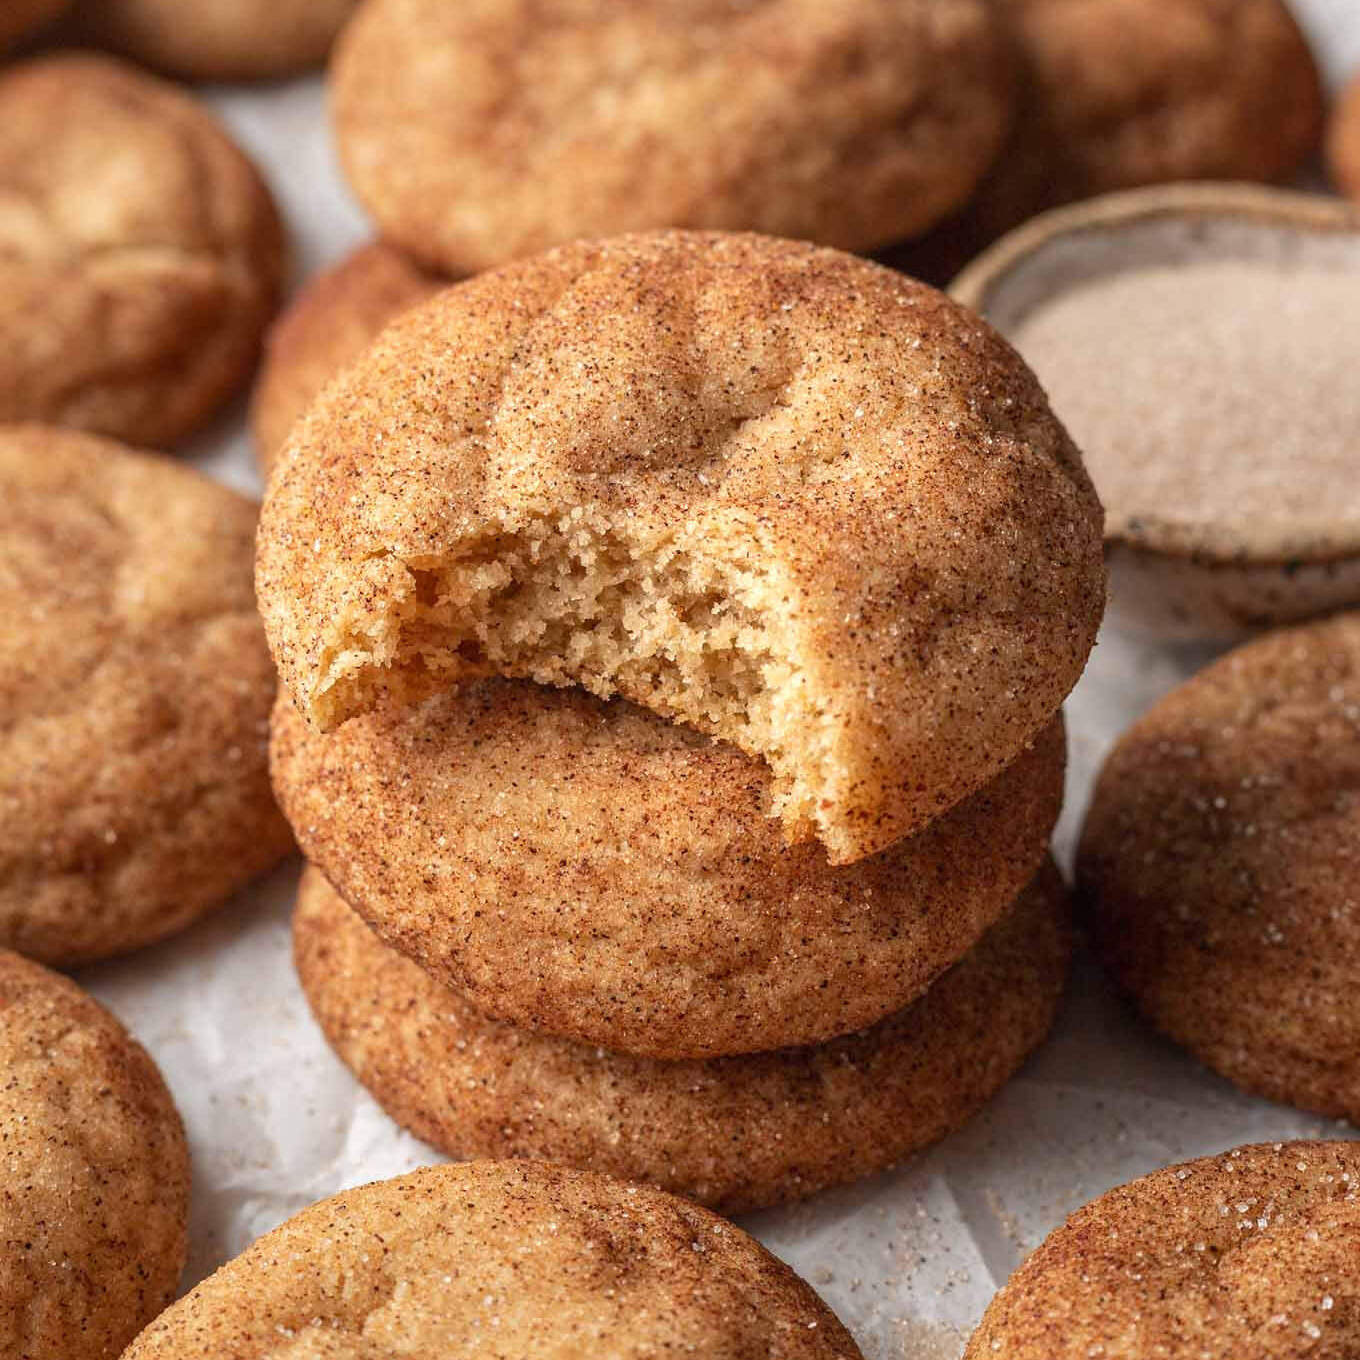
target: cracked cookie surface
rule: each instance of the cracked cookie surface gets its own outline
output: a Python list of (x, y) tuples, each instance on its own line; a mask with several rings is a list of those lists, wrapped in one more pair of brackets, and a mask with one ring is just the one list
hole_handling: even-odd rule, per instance
[(0, 420), (62, 424), (149, 447), (169, 447), (200, 426), (245, 379), (279, 291), (283, 262), (282, 231), (269, 194), (261, 178), (212, 116), (179, 90), (113, 59), (79, 54), (46, 57), (0, 72)]
[(1046, 726), (1083, 668), (1105, 602), (1100, 509), (1077, 453), (1027, 368), (993, 330), (933, 290), (841, 252), (746, 235), (666, 233), (570, 247), (460, 283), (395, 321), (296, 426), (270, 484), (262, 519), (256, 583), (275, 658), (300, 711), (326, 728), (383, 703), (408, 703), (477, 675), (502, 674), (622, 696), (763, 758), (773, 771), (771, 803), (793, 840), (820, 839), (835, 863), (850, 863), (916, 831), (994, 777)]
[(578, 238), (668, 227), (754, 230), (853, 249), (870, 249), (921, 232), (964, 200), (999, 147), (1010, 113), (1009, 62), (998, 24), (984, 0), (631, 0), (487, 0), (451, 5), (442, 0), (379, 0), (364, 7), (338, 44), (332, 75), (337, 141), (346, 172), (387, 239), (444, 270), (471, 273)]
[(621, 1359), (698, 1354), (718, 1360), (860, 1360), (860, 1353), (840, 1323), (804, 1282), (738, 1228), (693, 1204), (657, 1191), (537, 1162), (477, 1162), (429, 1169), (349, 1191), (313, 1206), (263, 1238), (168, 1310), (127, 1350), (124, 1360), (367, 1360), (436, 1356), (443, 1360), (561, 1360), (585, 1354)]
[(174, 1297), (186, 1254), (190, 1162), (179, 1115), (152, 1060), (115, 1019), (75, 984), (0, 948), (0, 1147), (5, 1170), (0, 1195), (0, 1352), (9, 1357), (60, 1357), (64, 1360), (111, 1360)]
[(395, 1120), (449, 1155), (535, 1157), (641, 1180), (731, 1214), (808, 1197), (822, 1189), (880, 1172), (961, 1126), (1004, 1084), (1048, 1032), (1063, 989), (1072, 948), (1064, 888), (1051, 864), (968, 954), (916, 1003), (868, 1030), (820, 1046), (708, 1061), (660, 1061), (634, 1058), (492, 1022), (376, 937), (313, 866), (304, 875), (293, 922), (295, 958), (305, 994), (331, 1045)]
[(1141, 1360), (1154, 1355), (1214, 1360), (1348, 1360), (1360, 1350), (1360, 1295), (1354, 1263), (1360, 1258), (1360, 1142), (1301, 1142), (1251, 1146), (1158, 1171), (1109, 1192), (1076, 1212), (1028, 1257), (993, 1301), (968, 1347), (963, 1360)]
[(1216, 1070), (1250, 1091), (1329, 1115), (1360, 1120), (1360, 892), (1360, 613), (1267, 635), (1232, 652), (1159, 701), (1118, 743), (1100, 774), (1078, 848), (1078, 886), (1098, 951), (1120, 987), (1156, 1026)]
[(46, 962), (68, 966), (131, 950), (183, 927), (285, 856), (292, 840), (269, 788), (266, 748), (268, 716), (276, 685), (254, 604), (250, 569), (256, 506), (188, 468), (75, 432), (29, 426), (0, 428), (0, 492), (5, 524), (0, 580), (0, 942)]
[(629, 705), (519, 682), (485, 681), (410, 709), (356, 719), (329, 735), (316, 734), (281, 700), (275, 715), (273, 766), (276, 788), (305, 852), (384, 938), (486, 1012), (524, 1026), (655, 1057), (707, 1056), (810, 1043), (871, 1024), (915, 999), (1004, 913), (1040, 865), (1061, 801), (1065, 747), (1060, 722), (990, 785), (916, 836), (851, 866), (833, 867), (815, 843), (788, 846), (767, 813), (770, 780), (762, 763)]

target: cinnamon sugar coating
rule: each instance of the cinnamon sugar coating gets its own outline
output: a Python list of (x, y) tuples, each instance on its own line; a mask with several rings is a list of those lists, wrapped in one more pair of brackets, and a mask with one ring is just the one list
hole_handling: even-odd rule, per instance
[(1360, 1348), (1360, 1294), (1355, 1267), (1360, 1245), (1360, 1143), (1305, 1141), (1252, 1146), (1157, 1171), (1103, 1195), (1077, 1212), (1032, 1253), (990, 1305), (963, 1360), (1144, 1360), (1153, 1355), (1179, 1360), (1349, 1360)]
[(0, 1354), (17, 1359), (60, 1356), (62, 1360), (110, 1360), (174, 1297), (186, 1255), (190, 1160), (178, 1113), (153, 1061), (114, 1018), (75, 984), (6, 950), (0, 950), (0, 1144), (5, 1172), (0, 1190)]
[(623, 696), (762, 757), (773, 769), (772, 804), (793, 840), (820, 839), (835, 863), (849, 863), (908, 836), (993, 778), (1043, 730), (1083, 668), (1105, 602), (1100, 509), (1076, 451), (1016, 353), (981, 321), (933, 291), (850, 255), (753, 236), (664, 233), (575, 246), (461, 283), (399, 319), (319, 400), (293, 434), (265, 501), (257, 573), (262, 610), (285, 685), (308, 718), (326, 728), (383, 703), (408, 703), (476, 675), (496, 673)]
[(488, 681), (411, 709), (356, 719), (326, 737), (313, 731), (282, 701), (275, 714), (273, 765), (276, 788), (305, 853), (382, 936), (483, 1011), (520, 1025), (646, 1056), (701, 1057), (814, 1042), (871, 1024), (915, 999), (1001, 916), (1038, 869), (1061, 804), (1064, 742), (1059, 724), (987, 788), (913, 838), (851, 866), (833, 867), (815, 843), (788, 847), (766, 811), (770, 778), (761, 763), (627, 704), (515, 682)]
[(186, 467), (69, 430), (0, 426), (0, 496), (5, 524), (0, 599), (0, 942), (45, 962), (72, 965), (135, 949), (183, 928), (286, 855), (292, 839), (269, 791), (266, 751), (267, 721), (276, 685), (254, 604), (250, 569), (256, 505)]
[(753, 230), (863, 250), (918, 234), (963, 202), (998, 149), (1011, 113), (1008, 51), (988, 0), (631, 0), (625, 5), (599, 0), (369, 0), (339, 42), (332, 70), (333, 111), (343, 168), (386, 239), (444, 271), (467, 274), (576, 239), (668, 227)]
[(257, 462), (266, 475), (295, 423), (329, 380), (361, 354), (391, 318), (430, 296), (443, 282), (391, 247), (377, 241), (357, 250), (310, 280), (273, 324), (265, 339), (265, 355), (251, 401), (251, 424)]
[(1213, 1068), (1249, 1090), (1318, 1112), (1360, 1120), (1360, 899), (1360, 615), (1350, 614), (1265, 636), (1227, 655), (1156, 704), (1118, 743), (1100, 777), (1081, 840), (1077, 880), (1098, 949), (1115, 979), (1154, 1024)]
[(533, 1162), (475, 1162), (431, 1168), (343, 1193), (305, 1210), (259, 1241), (172, 1307), (131, 1346), (123, 1360), (393, 1360), (420, 1355), (488, 1360), (561, 1360), (593, 1353), (628, 1360), (693, 1353), (717, 1360), (860, 1360), (860, 1353), (842, 1326), (808, 1286), (745, 1233), (694, 1204), (642, 1187)]
[(405, 957), (383, 944), (313, 867), (305, 872), (294, 918), (295, 960), (309, 1004), (333, 1047), (396, 1121), (453, 1156), (535, 1157), (647, 1182), (730, 1213), (802, 1199), (826, 1187), (880, 1172), (959, 1127), (976, 1113), (1047, 1035), (1067, 976), (1071, 946), (1064, 887), (1051, 864), (970, 952), (913, 1005), (866, 1031), (814, 1047), (707, 1061), (661, 1061), (637, 1058), (521, 1030), (487, 1019)]

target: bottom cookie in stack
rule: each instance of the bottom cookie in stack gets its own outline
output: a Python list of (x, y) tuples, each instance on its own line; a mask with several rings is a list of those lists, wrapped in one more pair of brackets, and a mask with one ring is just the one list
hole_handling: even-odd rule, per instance
[(813, 1046), (705, 1060), (663, 1060), (628, 1055), (491, 1020), (376, 936), (314, 867), (304, 875), (294, 922), (295, 958), (304, 990), (329, 1043), (396, 1121), (452, 1156), (542, 1158), (654, 1184), (730, 1213), (787, 1202), (885, 1169), (964, 1124), (1011, 1077), (1051, 1028), (1072, 953), (1065, 888), (1050, 862), (995, 925), (918, 1000), (871, 1028)]

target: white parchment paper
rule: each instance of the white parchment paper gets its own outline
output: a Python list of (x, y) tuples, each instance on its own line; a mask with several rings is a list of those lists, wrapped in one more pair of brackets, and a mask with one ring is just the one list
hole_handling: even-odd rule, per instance
[[(794, 1208), (753, 1216), (744, 1224), (812, 1281), (851, 1328), (871, 1360), (883, 1357), (953, 1357), (998, 1285), (1030, 1249), (1071, 1210), (1112, 1185), (1169, 1162), (1246, 1142), (1353, 1132), (1241, 1094), (1141, 1027), (1108, 992), (1097, 969), (1081, 960), (1067, 1005), (1049, 1044), (971, 1126), (900, 1170)], [(438, 1160), (431, 1150), (394, 1126), (331, 1054), (311, 1020), (291, 967), (288, 921), (299, 866), (294, 862), (185, 935), (128, 960), (86, 971), (82, 980), (130, 1026), (158, 1060), (186, 1119), (195, 1165), (191, 1260), (185, 1288), (304, 1205), (343, 1188)], [(319, 79), (262, 89), (206, 92), (268, 173), (291, 225), (298, 277), (305, 277), (368, 237), (368, 228), (335, 169)], [(1069, 804), (1057, 837), (1060, 856), (1067, 864), (1093, 775), (1113, 739), (1153, 700), (1208, 659), (1205, 652), (1157, 650), (1107, 630), (1068, 708), (1071, 745)], [(1296, 0), (1333, 82), (1360, 65), (1360, 0)], [(199, 444), (193, 461), (234, 486), (259, 491), (241, 405)]]

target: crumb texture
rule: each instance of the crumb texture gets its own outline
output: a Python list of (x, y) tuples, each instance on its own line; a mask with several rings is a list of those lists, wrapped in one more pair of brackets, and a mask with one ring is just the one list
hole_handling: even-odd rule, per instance
[(359, 357), (388, 321), (431, 295), (444, 282), (416, 265), (400, 252), (382, 243), (372, 243), (353, 252), (338, 264), (312, 278), (273, 325), (266, 339), (265, 356), (252, 398), (251, 421), (257, 460), (266, 476), (292, 427), (330, 378)]
[(763, 758), (773, 769), (772, 802), (794, 840), (817, 836), (838, 864), (865, 856), (911, 833), (995, 776), (1047, 723), (1082, 669), (1104, 604), (1099, 508), (1076, 453), (1028, 370), (991, 330), (934, 292), (855, 257), (763, 237), (668, 233), (566, 249), (456, 286), (394, 323), (296, 428), (266, 501), (257, 576), (265, 621), (286, 683), (306, 715), (326, 728), (385, 702), (409, 703), (464, 678), (492, 672), (622, 696)]
[(852, 1339), (808, 1286), (740, 1230), (695, 1205), (659, 1192), (543, 1164), (479, 1162), (428, 1169), (343, 1194), (312, 1207), (269, 1234), (170, 1309), (131, 1346), (124, 1360), (220, 1360), (389, 1360), (417, 1355), (485, 1360), (559, 1360), (592, 1353), (628, 1359), (699, 1354), (725, 1360), (861, 1360)]
[(168, 447), (202, 423), (245, 378), (278, 295), (283, 265), (282, 231), (264, 182), (216, 121), (184, 93), (119, 61), (90, 55), (56, 55), (7, 69), (0, 77), (0, 421), (36, 421), (66, 425), (152, 447)]
[(1360, 971), (1360, 615), (1347, 614), (1330, 621), (1272, 634), (1231, 653), (1163, 699), (1122, 738), (1101, 773), (1081, 839), (1077, 878), (1100, 952), (1116, 979), (1156, 1025), (1213, 1067), (1248, 1089), (1313, 1110), (1360, 1120), (1360, 1016), (1354, 1002)]
[(1001, 916), (1038, 869), (1061, 804), (1065, 740), (1058, 723), (993, 783), (916, 836), (849, 866), (835, 867), (813, 842), (789, 847), (767, 813), (771, 781), (762, 763), (627, 704), (518, 682), (488, 681), (410, 709), (358, 718), (329, 735), (317, 734), (281, 700), (274, 719), (273, 768), (279, 796), (305, 852), (386, 940), (489, 1013), (524, 1026), (655, 1057), (708, 1056), (812, 1042), (869, 1025), (913, 1000)]
[(0, 1353), (18, 1359), (61, 1356), (61, 1360), (114, 1360), (134, 1335), (174, 1297), (186, 1254), (189, 1183), (188, 1153), (179, 1117), (159, 1073), (145, 1052), (104, 1009), (71, 982), (0, 949), (0, 1148), (4, 1169), (0, 1206)]
[(1085, 1360), (1094, 1355), (1117, 1360), (1142, 1360), (1151, 1355), (1242, 1360), (1348, 1360), (1360, 1350), (1360, 1297), (1354, 1265), (1360, 1250), (1360, 1142), (1296, 1142), (1255, 1146), (1161, 1170), (1110, 1192), (1078, 1211), (1028, 1258), (990, 1306), (963, 1360)]
[(69, 965), (123, 952), (178, 930), (284, 856), (292, 840), (269, 789), (266, 744), (275, 681), (253, 601), (251, 561), (255, 505), (191, 470), (84, 435), (41, 427), (0, 427), (0, 484), (7, 520), (0, 581), (0, 942), (47, 962)]
[(665, 227), (754, 230), (854, 249), (875, 247), (923, 231), (964, 200), (998, 149), (1010, 114), (1009, 56), (990, 6), (982, 0), (637, 0), (500, 0), (450, 5), (440, 0), (378, 0), (365, 6), (339, 43), (332, 75), (337, 142), (348, 176), (389, 240), (440, 268), (470, 273), (580, 238)]
[(179, 0), (82, 0), (77, 7), (74, 35), (79, 42), (107, 48), (140, 64), (196, 82), (270, 79), (290, 75), (321, 64), (336, 36), (357, 5), (359, 0), (196, 0), (188, 7)]
[(709, 1061), (662, 1061), (634, 1058), (492, 1022), (378, 939), (313, 867), (304, 876), (294, 920), (295, 957), (305, 993), (332, 1046), (398, 1122), (452, 1156), (535, 1157), (651, 1183), (729, 1214), (801, 1199), (827, 1187), (880, 1172), (967, 1122), (1048, 1033), (1066, 977), (1071, 945), (1063, 885), (1051, 865), (969, 954), (913, 1005), (869, 1030), (815, 1047)]

